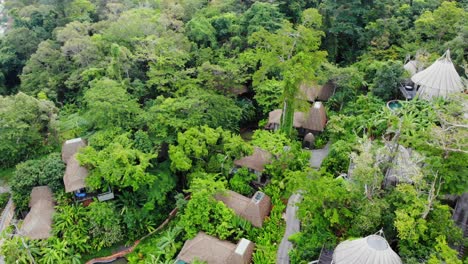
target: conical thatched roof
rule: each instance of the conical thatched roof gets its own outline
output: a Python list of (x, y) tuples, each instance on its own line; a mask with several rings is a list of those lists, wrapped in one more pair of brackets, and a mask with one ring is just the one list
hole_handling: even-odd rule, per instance
[(63, 179), (66, 193), (67, 192), (72, 192), (86, 187), (85, 180), (88, 174), (88, 170), (84, 167), (80, 166), (79, 162), (76, 158), (77, 153), (76, 155), (75, 153), (68, 161), (68, 162), (65, 173)]
[(33, 239), (45, 239), (51, 236), (52, 224), (52, 220), (54, 212), (54, 205), (52, 196), (52, 192), (48, 186), (40, 186), (38, 187), (34, 187), (31, 193), (30, 207), (31, 207), (30, 211), (25, 218), (21, 227), (20, 234)]
[(327, 121), (325, 108), (321, 102), (315, 102), (313, 106), (310, 109), (308, 114), (304, 119), (302, 123), (302, 127), (309, 130), (316, 131), (323, 131), (325, 127)]
[(426, 69), (416, 74), (410, 78), (414, 83), (420, 86), (418, 92), (419, 97), (427, 100), (433, 97), (446, 97), (449, 93), (463, 92), (463, 83), (454, 66), (450, 58), (450, 52), (448, 49), (442, 57), (441, 57)]
[(385, 238), (379, 235), (371, 235), (364, 238), (353, 240), (348, 240), (341, 243), (336, 247), (333, 256), (333, 264), (348, 264), (352, 263), (367, 264), (402, 264), (400, 257), (392, 250)]

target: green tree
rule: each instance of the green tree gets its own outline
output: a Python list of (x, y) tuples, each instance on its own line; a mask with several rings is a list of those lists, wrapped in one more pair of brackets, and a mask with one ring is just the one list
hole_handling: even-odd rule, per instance
[(189, 91), (185, 96), (170, 98), (159, 97), (152, 102), (152, 106), (146, 112), (145, 118), (150, 136), (154, 138), (159, 143), (173, 143), (176, 139), (177, 133), (185, 131), (195, 126), (206, 125), (213, 128), (222, 127), (223, 129), (237, 131), (241, 115), (241, 109), (236, 105), (234, 100), (215, 93), (210, 91), (204, 91), (200, 89)]
[(123, 231), (121, 227), (121, 223), (120, 216), (113, 203), (102, 203), (97, 201), (90, 204), (87, 209), (86, 215), (89, 222), (88, 231), (93, 249), (98, 251), (105, 247), (109, 247), (122, 240), (123, 236)]
[(97, 80), (91, 83), (91, 88), (85, 92), (84, 97), (87, 107), (87, 118), (92, 121), (95, 127), (101, 129), (110, 128), (115, 126), (125, 128), (137, 127), (138, 123), (134, 124), (141, 112), (138, 103), (129, 95), (123, 85), (113, 80), (104, 77), (103, 79)]
[(373, 94), (382, 99), (386, 101), (398, 97), (400, 83), (404, 72), (403, 66), (401, 62), (393, 61), (387, 61), (382, 64), (376, 72), (375, 76), (371, 85), (371, 89)]
[(158, 178), (147, 171), (152, 165), (150, 161), (158, 156), (156, 154), (146, 153), (134, 148), (132, 140), (128, 138), (127, 133), (114, 138), (113, 142), (101, 150), (98, 150), (91, 146), (86, 147), (78, 156), (80, 163), (86, 166), (91, 170), (89, 175), (86, 180), (88, 186), (95, 190), (105, 189), (109, 185), (120, 189), (132, 187), (134, 191), (138, 190), (141, 186), (150, 185)]
[(3, 153), (0, 157), (0, 167), (6, 168), (11, 166), (20, 161), (25, 160), (43, 152), (49, 145), (53, 145), (55, 133), (55, 125), (57, 109), (52, 102), (45, 100), (39, 100), (22, 93), (18, 93), (17, 95), (13, 96), (0, 97), (0, 134), (0, 152)]
[(321, 25), (322, 19), (317, 10), (313, 9), (306, 9), (302, 15), (302, 23), (295, 27), (291, 23), (284, 21), (281, 27), (275, 33), (271, 33), (263, 29), (252, 34), (249, 40), (249, 44), (255, 47), (254, 52), (256, 59), (261, 63), (260, 68), (253, 74), (253, 83), (254, 87), (269, 79), (268, 76), (273, 76), (282, 81), (283, 88), (282, 95), (284, 112), (282, 117), (281, 128), (289, 137), (292, 132), (293, 118), (294, 112), (297, 108), (296, 99), (300, 84), (305, 81), (309, 81), (313, 79), (314, 73), (324, 59), (325, 53), (318, 50), (323, 32), (317, 30)]
[(415, 22), (415, 29), (418, 34), (425, 37), (423, 40), (433, 40), (439, 43), (445, 41), (453, 39), (462, 25), (466, 25), (467, 19), (466, 11), (459, 7), (456, 2), (444, 1), (437, 9), (432, 12), (430, 11), (425, 11)]
[(201, 178), (196, 179), (191, 183), (189, 191), (191, 194), (191, 198), (183, 212), (179, 223), (184, 229), (188, 239), (193, 238), (199, 231), (203, 231), (209, 234), (217, 237), (221, 239), (225, 239), (231, 236), (234, 232), (233, 219), (235, 215), (233, 210), (229, 208), (222, 202), (215, 200), (214, 195), (218, 193), (222, 193), (225, 189), (225, 182), (213, 179), (213, 175), (206, 175), (207, 177), (203, 179)]
[(169, 155), (171, 162), (171, 169), (175, 171), (187, 172), (202, 171), (217, 173), (221, 172), (227, 175), (233, 164), (233, 160), (242, 156), (251, 151), (253, 149), (243, 141), (238, 135), (234, 135), (220, 128), (214, 129), (207, 126), (189, 128), (185, 133), (178, 133), (177, 141), (177, 145), (171, 145), (169, 148)]
[(40, 43), (36, 51), (27, 62), (20, 77), (21, 79), (21, 86), (19, 90), (33, 96), (37, 96), (39, 92), (46, 93), (47, 97), (54, 101), (63, 101), (66, 96), (66, 88), (64, 83), (69, 75), (70, 69), (70, 65), (60, 50), (58, 45), (52, 41), (48, 40)]

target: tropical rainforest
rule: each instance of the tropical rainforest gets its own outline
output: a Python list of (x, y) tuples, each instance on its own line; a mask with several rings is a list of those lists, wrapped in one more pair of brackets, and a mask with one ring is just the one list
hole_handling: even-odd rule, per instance
[[(285, 232), (286, 223), (283, 216), (290, 195), (300, 193), (303, 200), (297, 204), (301, 230), (291, 236), (290, 263), (308, 263), (319, 258), (324, 249), (334, 249), (341, 241), (368, 236), (382, 229), (389, 244), (405, 263), (468, 263), (457, 250), (465, 244), (462, 231), (452, 218), (455, 197), (468, 191), (468, 144), (467, 94), (458, 93), (445, 98), (403, 100), (398, 85), (410, 77), (403, 67), (405, 60), (416, 57), (426, 68), (448, 49), (459, 76), (465, 79), (468, 68), (468, 1), (428, 0), (144, 0), (6, 0), (4, 13), (8, 16), (7, 30), (0, 38), (0, 171), (3, 184), (10, 187), (18, 227), (26, 214), (32, 187), (46, 185), (53, 191), (55, 203), (51, 237), (39, 241), (15, 234), (15, 225), (5, 229), (0, 252), (8, 263), (83, 263), (92, 258), (109, 255), (149, 234), (126, 258), (131, 263), (173, 263), (186, 240), (200, 232), (235, 243), (244, 237), (255, 243), (252, 263), (276, 263), (278, 248)], [(324, 103), (328, 121), (324, 131), (315, 135), (315, 148), (329, 147), (330, 152), (318, 170), (310, 167), (311, 151), (303, 147), (303, 139), (293, 127), (294, 113), (308, 106), (300, 94), (300, 85), (318, 87), (329, 82), (334, 84), (334, 94)], [(85, 206), (64, 190), (63, 179), (65, 166), (59, 154), (64, 141), (80, 137), (89, 144), (78, 152), (78, 161), (90, 171), (85, 183), (89, 190), (104, 191), (110, 188), (115, 195), (114, 199)], [(255, 227), (213, 196), (225, 190), (232, 190), (249, 197), (259, 189), (271, 198), (272, 210), (261, 228)], [(389, 145), (399, 146), (417, 153), (417, 158), (407, 175), (411, 180), (388, 185), (385, 176), (391, 165), (384, 157)], [(265, 168), (267, 184), (260, 186), (250, 184), (257, 176), (246, 169), (233, 170), (235, 160), (251, 154), (257, 146), (275, 157)], [(277, 131), (264, 130), (269, 111), (283, 109), (283, 122)], [(402, 106), (396, 112), (387, 108), (386, 101), (399, 98)], [(175, 207), (179, 210), (166, 227), (157, 229)]]

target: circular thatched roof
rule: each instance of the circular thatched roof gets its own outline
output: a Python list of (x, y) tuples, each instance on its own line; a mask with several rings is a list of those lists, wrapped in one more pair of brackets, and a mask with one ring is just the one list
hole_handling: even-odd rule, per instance
[(400, 257), (393, 251), (385, 239), (379, 235), (371, 235), (364, 238), (353, 240), (348, 240), (341, 243), (335, 249), (333, 256), (333, 264), (347, 264), (351, 263), (368, 264), (402, 264)]

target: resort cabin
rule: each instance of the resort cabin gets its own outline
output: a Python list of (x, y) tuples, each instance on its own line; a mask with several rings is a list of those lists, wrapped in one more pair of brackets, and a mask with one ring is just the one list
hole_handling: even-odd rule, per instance
[[(310, 133), (316, 134), (324, 130), (327, 122), (326, 112), (325, 108), (322, 103), (317, 101), (310, 108), (308, 113), (298, 112), (294, 113), (293, 125), (298, 131), (300, 136), (304, 136)], [(269, 113), (268, 122), (265, 128), (271, 130), (275, 130), (279, 129), (281, 122), (283, 112), (280, 108)]]
[(450, 94), (463, 92), (464, 88), (462, 81), (453, 64), (450, 57), (450, 50), (448, 50), (430, 66), (422, 71), (421, 69), (420, 65), (416, 62), (411, 63), (411, 61), (404, 65), (405, 69), (411, 74), (411, 82), (406, 82), (399, 88), (407, 100), (415, 97), (415, 95), (424, 100), (429, 100), (435, 97), (441, 97), (445, 98)]
[(53, 215), (55, 211), (54, 208), (54, 202), (52, 192), (48, 186), (39, 186), (33, 188), (30, 196), (30, 200), (29, 204), (30, 210), (26, 216), (24, 220), (20, 230), (20, 234), (30, 238), (31, 239), (46, 239), (51, 236)]
[(234, 210), (237, 215), (249, 221), (253, 226), (258, 227), (262, 227), (263, 223), (265, 219), (269, 214), (272, 208), (271, 201), (270, 197), (265, 194), (265, 193), (258, 191), (254, 194), (252, 198), (246, 197), (238, 193), (229, 190), (224, 193), (215, 195), (215, 197), (218, 201), (222, 201), (226, 206)]
[(202, 232), (199, 232), (195, 238), (186, 241), (184, 245), (176, 259), (176, 264), (184, 264), (191, 263), (196, 260), (205, 262), (211, 264), (250, 264), (255, 244), (248, 240), (243, 238), (237, 243), (237, 245), (230, 242), (217, 239)]
[[(269, 152), (257, 147), (255, 147), (252, 155), (243, 157), (243, 158), (234, 161), (234, 165), (238, 167), (242, 167), (247, 168), (249, 172), (253, 173), (257, 175), (258, 179), (257, 178), (258, 183), (263, 183), (267, 180), (261, 177), (265, 169), (265, 165), (270, 164), (271, 162), (272, 156)], [(235, 171), (237, 169), (234, 169), (234, 173)]]
[(92, 193), (87, 191), (86, 186), (85, 180), (88, 175), (88, 170), (84, 167), (80, 165), (77, 159), (77, 154), (80, 148), (85, 147), (86, 145), (85, 141), (79, 138), (68, 140), (63, 144), (62, 151), (62, 160), (67, 164), (63, 180), (66, 192), (69, 193), (73, 192), (76, 200), (81, 201), (90, 201), (92, 198), (97, 197), (99, 201), (104, 201), (109, 200), (114, 198), (114, 194), (110, 189), (104, 193)]

